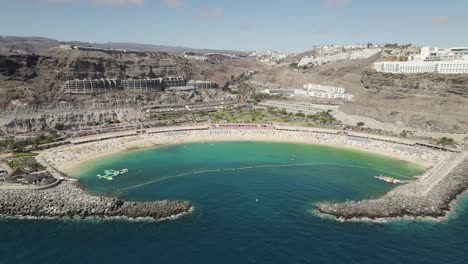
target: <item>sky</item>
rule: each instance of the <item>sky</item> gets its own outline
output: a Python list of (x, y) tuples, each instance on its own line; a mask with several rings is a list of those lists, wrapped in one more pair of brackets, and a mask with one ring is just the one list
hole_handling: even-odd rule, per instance
[(109, 42), (127, 42), (200, 48), (253, 51), (271, 49), (290, 52), (297, 52), (309, 50), (315, 45), (382, 43), (396, 43), (443, 47), (468, 46), (468, 0), (266, 0), (0, 0), (0, 35), (19, 36), (36, 36), (47, 37), (63, 41), (73, 40), (102, 43)]

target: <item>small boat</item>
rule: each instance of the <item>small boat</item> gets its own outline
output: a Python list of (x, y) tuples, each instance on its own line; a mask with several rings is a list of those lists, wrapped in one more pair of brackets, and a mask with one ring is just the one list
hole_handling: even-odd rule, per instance
[(382, 181), (384, 181), (388, 183), (395, 184), (401, 183), (401, 181), (390, 176), (387, 176), (381, 175), (379, 176), (375, 176), (373, 177)]

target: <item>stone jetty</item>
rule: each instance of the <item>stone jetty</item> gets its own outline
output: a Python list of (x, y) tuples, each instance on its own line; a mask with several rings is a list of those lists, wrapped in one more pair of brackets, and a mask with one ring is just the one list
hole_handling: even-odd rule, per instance
[(46, 190), (0, 190), (0, 215), (15, 217), (61, 218), (85, 218), (90, 217), (107, 218), (111, 217), (136, 218), (150, 218), (156, 220), (165, 219), (186, 213), (190, 211), (192, 207), (190, 203), (186, 202), (172, 201), (129, 202), (116, 198), (112, 197), (91, 195), (84, 190), (83, 186), (76, 182), (64, 181), (57, 186)]
[[(461, 194), (468, 189), (468, 156), (462, 154), (449, 161), (447, 166), (443, 166), (432, 172), (433, 174), (423, 176), (415, 182), (398, 187), (392, 191), (378, 199), (354, 202), (350, 201), (341, 203), (331, 202), (317, 203), (315, 207), (317, 211), (323, 214), (332, 216), (341, 220), (366, 219), (378, 219), (403, 217), (416, 218), (437, 218), (446, 217), (452, 208), (452, 202)], [(439, 182), (434, 182), (432, 178), (438, 178)], [(440, 175), (445, 172), (446, 175)], [(452, 167), (448, 166), (452, 163)]]

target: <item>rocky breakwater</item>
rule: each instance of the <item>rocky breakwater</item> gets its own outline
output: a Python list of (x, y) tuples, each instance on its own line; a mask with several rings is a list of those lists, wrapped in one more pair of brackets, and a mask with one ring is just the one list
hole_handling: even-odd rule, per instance
[(366, 219), (370, 219), (375, 220), (380, 219), (404, 217), (409, 218), (433, 218), (435, 219), (445, 217), (451, 211), (453, 203), (458, 196), (468, 189), (468, 158), (465, 158), (437, 184), (431, 187), (427, 193), (421, 190), (425, 184), (419, 181), (398, 187), (379, 199), (362, 201), (349, 201), (341, 203), (333, 202), (322, 202), (315, 205), (316, 210), (320, 213), (334, 217), (341, 220)]
[(49, 189), (40, 191), (26, 190), (0, 190), (0, 215), (12, 217), (62, 218), (78, 218), (83, 219), (89, 217), (107, 218), (114, 217), (120, 217), (132, 219), (139, 218), (148, 218), (160, 220), (169, 218), (189, 212), (192, 207), (189, 202), (169, 201), (129, 202), (113, 197), (99, 196), (88, 194), (79, 183), (73, 182), (63, 182), (56, 187)]

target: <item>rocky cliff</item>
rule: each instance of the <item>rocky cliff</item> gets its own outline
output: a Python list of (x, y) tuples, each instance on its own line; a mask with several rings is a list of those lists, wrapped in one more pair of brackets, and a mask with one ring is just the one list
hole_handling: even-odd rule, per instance
[[(7, 106), (14, 100), (18, 100), (23, 104), (34, 104), (64, 101), (83, 101), (94, 96), (75, 96), (62, 93), (61, 88), (64, 82), (71, 79), (96, 78), (152, 78), (161, 76), (174, 75), (188, 77), (191, 73), (191, 66), (181, 58), (158, 52), (148, 52), (143, 54), (131, 53), (120, 53), (110, 54), (102, 52), (92, 51), (66, 50), (58, 48), (52, 48), (40, 54), (12, 55), (0, 55), (0, 106)], [(96, 96), (100, 98), (104, 96)]]
[(341, 109), (346, 112), (374, 118), (380, 121), (397, 124), (405, 127), (409, 127), (424, 131), (460, 133), (468, 133), (468, 75), (422, 74), (396, 74), (382, 73), (371, 70), (367, 70), (361, 75), (361, 88), (357, 89), (355, 102), (344, 104)]
[(333, 63), (307, 69), (298, 69), (291, 66), (293, 57), (286, 62), (254, 75), (254, 80), (277, 83), (289, 87), (301, 87), (307, 83), (312, 83), (342, 87), (346, 88), (346, 92), (356, 95), (353, 102), (345, 103), (339, 109), (346, 113), (375, 119), (382, 122), (395, 124), (403, 129), (410, 129), (422, 131), (460, 133), (468, 133), (468, 75), (424, 74), (396, 74), (380, 73), (371, 69), (372, 63), (379, 59), (378, 55), (364, 60), (349, 60), (341, 62)]
[(118, 120), (124, 122), (141, 121), (148, 118), (141, 109), (148, 104), (171, 104), (194, 103), (230, 100), (235, 99), (235, 96), (217, 89), (213, 90), (204, 90), (196, 92), (182, 92), (176, 93), (172, 92), (149, 94), (135, 94), (131, 92), (121, 92), (112, 95), (108, 95), (102, 99), (94, 99), (85, 101), (63, 102), (56, 102), (33, 104), (18, 104), (0, 109), (0, 134), (8, 134), (23, 133), (37, 131), (43, 131), (54, 127), (58, 123), (71, 126), (84, 125), (91, 123), (103, 123), (107, 120)]
[(434, 74), (396, 74), (384, 73), (368, 70), (362, 75), (362, 83), (365, 89), (374, 92), (387, 91), (395, 93), (430, 96), (436, 96), (447, 97), (453, 95), (468, 98), (468, 75), (456, 75)]

